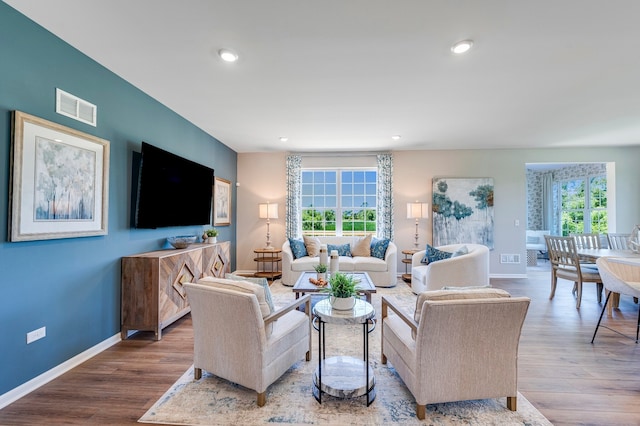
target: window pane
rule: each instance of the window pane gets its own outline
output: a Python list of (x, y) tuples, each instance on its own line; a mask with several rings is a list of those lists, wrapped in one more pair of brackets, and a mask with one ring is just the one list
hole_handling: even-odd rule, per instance
[(337, 207), (337, 197), (331, 196), (327, 196), (329, 197), (325, 197), (325, 206), (328, 207)]
[(302, 199), (302, 207), (311, 207), (313, 203), (313, 197), (309, 196), (303, 196)]
[(313, 173), (308, 171), (303, 171), (302, 174), (302, 183), (311, 183), (313, 180)]
[(312, 195), (313, 193), (313, 186), (310, 184), (303, 184), (302, 187), (301, 192), (302, 190), (302, 195)]
[(325, 174), (325, 182), (335, 184), (336, 182), (337, 176), (337, 172), (333, 171), (327, 171)]
[(375, 196), (377, 191), (376, 190), (376, 184), (366, 184), (365, 188), (367, 196), (368, 195), (373, 195)]
[(343, 183), (342, 186), (342, 194), (345, 195), (352, 195), (353, 193), (353, 187), (351, 184), (347, 184)]
[(364, 181), (364, 171), (357, 171), (353, 173), (354, 176), (353, 181), (356, 183), (363, 183)]
[(377, 181), (377, 172), (373, 171), (366, 171), (365, 174), (365, 179), (367, 183), (376, 183)]

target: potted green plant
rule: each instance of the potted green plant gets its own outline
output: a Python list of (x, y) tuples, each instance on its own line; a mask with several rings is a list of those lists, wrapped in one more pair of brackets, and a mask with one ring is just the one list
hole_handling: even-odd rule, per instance
[(317, 273), (317, 279), (326, 281), (327, 275), (327, 270), (328, 268), (326, 264), (320, 263), (319, 264), (314, 266), (314, 268)]
[(204, 242), (206, 242), (210, 244), (216, 243), (217, 241), (218, 230), (214, 228), (210, 228), (210, 229), (205, 230), (203, 236), (202, 235), (203, 241)]
[(352, 275), (337, 272), (330, 275), (329, 283), (329, 287), (328, 287), (322, 291), (329, 293), (330, 297), (330, 302), (333, 308), (339, 310), (347, 310), (352, 309), (355, 304), (355, 297), (358, 293), (356, 286), (357, 286), (357, 282)]

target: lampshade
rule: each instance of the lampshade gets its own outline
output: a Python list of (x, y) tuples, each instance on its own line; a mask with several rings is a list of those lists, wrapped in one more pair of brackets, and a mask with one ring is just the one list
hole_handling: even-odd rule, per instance
[(259, 219), (278, 219), (278, 203), (260, 203), (259, 206)]
[(428, 210), (429, 206), (428, 203), (418, 202), (411, 202), (407, 204), (407, 219), (421, 219), (429, 217)]

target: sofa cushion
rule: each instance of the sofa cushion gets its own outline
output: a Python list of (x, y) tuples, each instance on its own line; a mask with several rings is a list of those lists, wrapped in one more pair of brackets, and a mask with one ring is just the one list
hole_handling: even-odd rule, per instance
[[(416, 306), (414, 314), (414, 320), (419, 324), (422, 308), (425, 301), (440, 301), (449, 300), (472, 299), (482, 299), (491, 298), (510, 297), (510, 294), (505, 290), (494, 288), (481, 288), (463, 289), (459, 288), (454, 290), (444, 290), (426, 291), (419, 294), (416, 301)], [(412, 336), (415, 340), (415, 333), (412, 333)]]
[(371, 244), (372, 234), (370, 234), (365, 237), (361, 238), (355, 242), (352, 250), (351, 251), (353, 257), (360, 256), (367, 257), (371, 256), (371, 247), (370, 249)]
[(376, 257), (367, 257), (359, 256), (353, 258), (353, 271), (379, 272), (383, 272), (387, 271), (387, 263), (383, 260)]
[(291, 270), (297, 272), (310, 271), (314, 271), (314, 267), (319, 264), (319, 257), (313, 258), (308, 256), (304, 256), (304, 257), (294, 260), (291, 265)]
[(425, 255), (421, 262), (426, 264), (442, 260), (452, 258), (452, 253), (444, 251), (438, 250), (438, 249), (427, 244), (426, 247)]
[(265, 299), (269, 307), (271, 312), (274, 312), (276, 310), (273, 301), (272, 293), (271, 292), (270, 287), (266, 278), (250, 277), (246, 277), (238, 275), (235, 275), (231, 273), (227, 273), (225, 276), (226, 279), (230, 279), (236, 281), (244, 281), (259, 285), (263, 287), (265, 294)]
[(538, 244), (540, 241), (540, 237), (538, 236), (527, 236), (526, 239), (526, 243), (529, 244)]
[(307, 253), (307, 255), (311, 257), (315, 257), (319, 256), (319, 252), (321, 244), (319, 239), (315, 237), (307, 236), (303, 236), (303, 239)]
[(390, 241), (389, 239), (379, 239), (374, 237), (372, 239), (370, 248), (371, 252), (371, 256), (381, 259), (385, 259), (387, 249), (389, 245)]
[(334, 244), (327, 244), (327, 249), (330, 256), (333, 250), (335, 250), (338, 252), (338, 256), (351, 256), (350, 243), (338, 245)]
[(305, 244), (303, 240), (299, 240), (291, 238), (289, 238), (289, 242), (290, 246), (294, 259), (298, 259), (307, 256), (307, 252)]

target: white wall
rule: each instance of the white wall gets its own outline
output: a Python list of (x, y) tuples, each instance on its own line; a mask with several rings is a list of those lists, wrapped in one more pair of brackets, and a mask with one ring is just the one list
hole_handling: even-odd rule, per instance
[[(494, 178), (495, 204), (494, 214), (495, 226), (495, 247), (491, 254), (490, 269), (492, 276), (524, 276), (526, 272), (525, 232), (526, 228), (526, 163), (559, 162), (616, 162), (616, 221), (618, 229), (630, 229), (640, 221), (640, 169), (637, 165), (640, 158), (640, 147), (625, 148), (595, 148), (520, 150), (461, 150), (439, 151), (394, 151), (394, 199), (395, 241), (400, 250), (414, 247), (415, 222), (406, 218), (406, 202), (418, 200), (431, 203), (433, 177), (490, 177)], [(281, 246), (285, 239), (284, 208), (286, 194), (285, 153), (266, 154), (260, 153), (238, 154), (238, 180), (241, 184), (238, 190), (237, 270), (255, 270), (252, 249), (265, 245), (266, 226), (263, 220), (258, 219), (258, 202), (279, 202), (280, 218), (271, 223), (271, 238), (275, 246)], [(431, 218), (420, 222), (420, 247), (432, 241), (431, 222)], [(521, 263), (516, 265), (499, 264), (499, 253), (518, 253), (521, 257)], [(398, 255), (398, 272), (404, 272), (404, 267)], [(515, 220), (519, 220), (520, 226), (515, 227)]]

